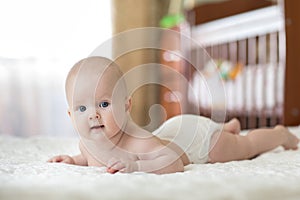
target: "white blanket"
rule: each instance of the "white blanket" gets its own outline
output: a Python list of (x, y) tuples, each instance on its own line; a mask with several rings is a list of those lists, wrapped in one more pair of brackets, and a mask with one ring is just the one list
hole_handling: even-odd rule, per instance
[[(185, 167), (185, 172), (172, 174), (160, 175), (142, 173), (124, 174), (119, 173), (109, 174), (105, 172), (105, 168), (91, 167), (85, 167), (56, 163), (46, 163), (48, 158), (61, 153), (72, 155), (78, 153), (78, 138), (51, 138), (39, 137), (23, 139), (21, 138), (0, 136), (0, 200), (34, 199), (38, 200), (57, 199), (131, 199), (215, 199), (235, 199), (239, 200), (246, 199), (300, 199), (300, 150), (294, 151), (285, 151), (280, 147), (250, 160), (211, 164), (190, 165)], [(300, 127), (294, 127), (290, 129), (300, 138)]]

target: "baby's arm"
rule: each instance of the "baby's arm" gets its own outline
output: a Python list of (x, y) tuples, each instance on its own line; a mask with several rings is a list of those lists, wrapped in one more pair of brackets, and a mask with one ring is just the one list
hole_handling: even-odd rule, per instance
[(79, 165), (84, 165), (82, 166), (88, 165), (85, 163), (87, 163), (85, 159), (82, 155), (83, 154), (80, 154), (72, 157), (68, 155), (61, 155), (55, 156), (48, 160), (48, 162), (59, 162), (68, 164)]
[(129, 173), (137, 171), (144, 172), (160, 174), (173, 173), (177, 172), (181, 172), (184, 170), (184, 166), (180, 158), (176, 153), (169, 149), (165, 147), (163, 149), (156, 152), (153, 152), (139, 155), (139, 160), (134, 161), (121, 159), (112, 158), (108, 163), (107, 168), (107, 172), (112, 173), (119, 172), (117, 171)]
[[(86, 159), (83, 155), (82, 153), (81, 154), (75, 155), (77, 156), (61, 155), (55, 156), (48, 160), (48, 162), (59, 162), (63, 163), (76, 165), (87, 166), (88, 164)], [(82, 147), (83, 149), (81, 142), (79, 143), (79, 147), (81, 151), (82, 152)]]
[(136, 161), (138, 167), (138, 171), (155, 173), (158, 174), (162, 174), (179, 172), (183, 172), (184, 170), (184, 166), (180, 158), (176, 153), (175, 155), (172, 151), (172, 154), (169, 154), (161, 155), (153, 159), (143, 159)]

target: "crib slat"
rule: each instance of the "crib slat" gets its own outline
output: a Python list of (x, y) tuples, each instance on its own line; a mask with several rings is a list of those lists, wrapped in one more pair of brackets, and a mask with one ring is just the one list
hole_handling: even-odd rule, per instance
[(256, 78), (254, 75), (256, 70), (257, 56), (257, 50), (256, 52), (257, 44), (257, 38), (249, 38), (247, 41), (248, 58), (247, 62), (248, 64), (246, 69), (247, 71), (247, 94), (247, 99), (246, 103), (247, 107), (247, 128), (252, 128), (256, 127), (256, 117), (257, 110), (255, 106), (256, 102), (255, 95), (255, 90)]
[(284, 98), (284, 83), (286, 67), (285, 65), (286, 61), (286, 57), (285, 53), (286, 51), (286, 47), (285, 43), (286, 41), (285, 36), (285, 32), (286, 31), (282, 30), (278, 32), (278, 71), (277, 76), (278, 74), (278, 80), (276, 83), (278, 84), (277, 89), (277, 103), (278, 101), (277, 110), (277, 115), (281, 117), (278, 118), (278, 123), (281, 124), (283, 124), (283, 118), (284, 112), (283, 114), (284, 104), (283, 106)]
[(262, 127), (266, 126), (266, 118), (267, 112), (266, 99), (268, 94), (271, 89), (267, 83), (266, 78), (267, 75), (265, 74), (267, 73), (266, 66), (267, 59), (266, 39), (266, 35), (260, 35), (258, 39), (258, 69), (259, 67), (262, 74), (260, 75), (262, 80), (261, 81), (261, 85), (256, 88), (261, 92), (261, 105), (257, 108), (258, 112), (257, 119), (258, 117), (258, 122), (257, 127)]
[(270, 126), (274, 126), (276, 125), (278, 116), (276, 111), (277, 109), (276, 108), (278, 105), (276, 97), (276, 93), (278, 92), (278, 50), (278, 34), (276, 31), (275, 33), (271, 33), (269, 36), (269, 63), (273, 70), (273, 76), (271, 80), (269, 80), (273, 82), (272, 94), (269, 97), (269, 98), (274, 100), (273, 105), (270, 110), (270, 120), (268, 125)]
[[(231, 118), (237, 115), (237, 110), (236, 108), (237, 100), (236, 96), (238, 95), (236, 89), (236, 85), (235, 80), (229, 80), (228, 83), (228, 87), (230, 91), (230, 97), (228, 101), (231, 102), (230, 113), (231, 114), (230, 118)], [(234, 66), (237, 62), (237, 43), (235, 40), (234, 42), (230, 42), (228, 48), (229, 46), (229, 57), (228, 59)]]
[[(241, 122), (241, 126), (243, 129), (247, 128), (247, 122), (245, 112), (246, 114), (246, 103), (247, 99), (246, 96), (247, 88), (246, 70), (243, 70), (241, 73), (240, 78), (241, 79), (239, 82), (241, 91), (240, 95), (241, 94), (240, 100), (241, 106), (239, 110), (239, 114), (238, 114), (240, 122)], [(238, 43), (238, 50), (237, 54), (238, 60), (243, 66), (246, 66), (247, 62), (247, 41), (246, 39), (244, 40), (240, 40)]]

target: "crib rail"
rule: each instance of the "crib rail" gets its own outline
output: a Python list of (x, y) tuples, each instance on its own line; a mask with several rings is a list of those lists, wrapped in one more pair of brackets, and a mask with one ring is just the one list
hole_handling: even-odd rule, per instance
[[(268, 126), (274, 126), (275, 124), (282, 123), (284, 94), (285, 52), (285, 41), (284, 18), (279, 6), (273, 6), (261, 9), (199, 25), (192, 28), (192, 37), (205, 49), (212, 59), (218, 62), (228, 62), (235, 66), (240, 64), (243, 68), (237, 76), (223, 81), (226, 93), (226, 120), (235, 117), (240, 119), (243, 129), (247, 129)], [(206, 90), (200, 87), (198, 92), (201, 97), (199, 101), (201, 115), (210, 116), (212, 105), (207, 104), (209, 96)], [(205, 65), (206, 60), (201, 58), (198, 50), (199, 46), (194, 46), (192, 52), (192, 58), (197, 60), (197, 64), (196, 68), (201, 72)], [(196, 75), (194, 73), (191, 79), (193, 80)]]

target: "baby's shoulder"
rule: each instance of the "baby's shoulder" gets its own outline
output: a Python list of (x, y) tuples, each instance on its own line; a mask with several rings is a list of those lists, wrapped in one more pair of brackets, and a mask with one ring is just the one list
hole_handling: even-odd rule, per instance
[(152, 150), (156, 148), (159, 148), (162, 144), (159, 138), (154, 135), (150, 132), (137, 126), (133, 125), (128, 127), (127, 128), (126, 132), (127, 136), (127, 146), (134, 151), (143, 152), (147, 152)]
[(129, 146), (132, 150), (136, 152), (143, 153), (147, 152), (152, 151), (162, 146), (162, 143), (159, 138), (153, 135), (152, 133), (148, 132), (148, 134), (143, 133), (139, 136), (138, 134), (133, 135), (135, 136), (130, 136), (130, 138), (128, 142)]

